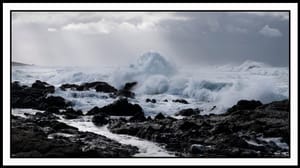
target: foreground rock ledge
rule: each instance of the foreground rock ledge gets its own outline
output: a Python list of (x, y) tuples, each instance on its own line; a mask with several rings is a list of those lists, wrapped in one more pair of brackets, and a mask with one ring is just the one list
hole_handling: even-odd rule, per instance
[[(224, 114), (218, 115), (192, 116), (179, 120), (169, 117), (160, 117), (153, 120), (148, 120), (141, 122), (135, 122), (120, 120), (110, 121), (109, 129), (115, 133), (132, 135), (149, 140), (160, 143), (165, 145), (167, 150), (178, 152), (177, 155), (183, 157), (231, 157), (238, 158), (277, 157), (289, 157), (288, 151), (290, 138), (289, 121), (289, 101), (285, 100), (263, 105), (259, 102), (242, 100), (232, 107)], [(286, 144), (284, 148), (280, 146), (273, 141), (270, 141), (271, 138), (275, 139), (281, 143)]]
[(12, 116), (11, 143), (11, 157), (16, 158), (99, 158), (122, 157), (131, 157), (138, 152), (138, 148), (128, 145), (124, 145), (100, 135), (89, 132), (80, 132), (77, 128), (69, 126), (63, 123), (56, 121), (56, 117), (46, 112), (45, 113), (38, 113), (26, 119), (18, 116)]

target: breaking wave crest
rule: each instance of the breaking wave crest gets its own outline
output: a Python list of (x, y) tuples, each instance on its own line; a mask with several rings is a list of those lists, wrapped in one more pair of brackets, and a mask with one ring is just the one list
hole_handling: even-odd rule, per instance
[(64, 83), (79, 83), (97, 81), (105, 81), (117, 88), (123, 87), (126, 82), (131, 82), (136, 81), (138, 84), (134, 91), (138, 95), (175, 95), (184, 98), (191, 98), (197, 101), (210, 102), (214, 102), (228, 107), (234, 104), (241, 99), (254, 99), (259, 100), (265, 103), (286, 98), (289, 96), (288, 87), (289, 87), (288, 68), (283, 68), (273, 67), (262, 63), (251, 61), (247, 61), (238, 66), (225, 65), (220, 67), (202, 68), (192, 70), (187, 73), (180, 70), (171, 62), (157, 52), (149, 52), (142, 55), (133, 63), (126, 67), (107, 67), (109, 68), (99, 67), (96, 69), (85, 69), (77, 67), (54, 67), (50, 68), (40, 67), (17, 67), (13, 68), (13, 80), (18, 80), (26, 84), (31, 84), (36, 80), (42, 80), (54, 85), (58, 86)]

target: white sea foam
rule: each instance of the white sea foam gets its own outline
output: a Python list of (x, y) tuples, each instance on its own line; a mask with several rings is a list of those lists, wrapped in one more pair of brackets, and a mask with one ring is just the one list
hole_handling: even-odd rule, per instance
[(108, 130), (107, 126), (98, 127), (94, 125), (91, 121), (91, 117), (86, 116), (80, 119), (68, 120), (64, 119), (61, 117), (60, 121), (72, 126), (73, 126), (79, 129), (79, 131), (84, 131), (93, 132), (97, 134), (102, 135), (108, 138), (116, 141), (122, 144), (130, 145), (135, 146), (139, 148), (139, 153), (138, 153), (133, 156), (138, 157), (144, 157), (142, 156), (150, 157), (148, 156), (155, 157), (174, 157), (174, 155), (168, 152), (162, 148), (157, 144), (156, 143), (145, 140), (135, 137), (127, 135), (117, 134), (112, 133)]
[[(202, 114), (213, 113), (221, 113), (241, 99), (255, 99), (267, 103), (288, 98), (289, 94), (289, 75), (288, 68), (280, 67), (274, 67), (262, 63), (251, 61), (246, 61), (242, 64), (237, 66), (227, 65), (216, 67), (200, 67), (197, 69), (179, 69), (172, 63), (157, 52), (150, 52), (143, 55), (129, 66), (125, 67), (99, 67), (93, 68), (71, 67), (53, 67), (21, 66), (13, 67), (13, 72), (12, 76), (13, 80), (17, 80), (24, 84), (31, 84), (38, 79), (49, 83), (56, 86), (66, 83), (75, 83), (79, 84), (84, 82), (101, 81), (107, 82), (117, 88), (122, 88), (126, 82), (130, 82), (137, 81), (138, 83), (134, 90), (137, 98), (130, 101), (140, 104), (148, 115), (153, 115), (162, 112), (166, 114), (173, 114), (179, 110), (185, 108), (201, 108), (206, 111)], [(72, 92), (69, 93), (61, 91), (54, 93), (74, 102), (75, 108), (83, 108), (84, 111), (96, 106), (100, 107), (112, 103), (113, 99), (103, 97), (103, 94), (92, 91), (78, 93)], [(174, 99), (186, 99), (191, 104), (185, 105), (171, 102)], [(145, 103), (145, 98), (152, 98), (157, 100), (156, 104)], [(217, 106), (214, 110), (210, 111), (213, 106)], [(170, 101), (164, 103), (165, 98)]]
[[(85, 116), (81, 118), (77, 119), (68, 120), (63, 118), (64, 117), (58, 116), (60, 117), (59, 121), (75, 127), (79, 129), (79, 131), (84, 131), (91, 132), (104, 136), (108, 138), (116, 141), (122, 144), (130, 145), (138, 147), (139, 151), (140, 152), (134, 155), (136, 157), (175, 157), (175, 155), (170, 152), (167, 151), (161, 147), (156, 143), (145, 140), (132, 136), (119, 134), (115, 134), (109, 131), (107, 127), (107, 124), (106, 126), (98, 127), (93, 124), (91, 120), (91, 116)], [(26, 113), (30, 114), (34, 114), (38, 112), (44, 112), (42, 111), (31, 109), (21, 109), (17, 108), (12, 110), (12, 114), (18, 116), (24, 117), (24, 118), (28, 117), (24, 114)], [(47, 138), (52, 139), (55, 137), (63, 136), (65, 137), (69, 137), (73, 136), (72, 134), (60, 133), (53, 133), (55, 134), (50, 134)]]
[(18, 109), (20, 108), (16, 109), (14, 107), (12, 110), (12, 114), (16, 116), (21, 116), (19, 117), (27, 118), (27, 115), (25, 114), (33, 115), (37, 113), (38, 112), (44, 112), (39, 110), (33, 109)]
[(101, 107), (111, 103), (116, 100), (112, 98), (111, 98), (108, 93), (96, 92), (95, 90), (81, 91), (72, 91), (74, 90), (63, 91), (60, 89), (56, 89), (55, 93), (50, 95), (57, 96), (59, 96), (64, 97), (64, 98), (72, 103), (74, 109), (78, 110), (82, 110), (85, 113), (92, 108), (96, 106)]
[(271, 137), (267, 138), (263, 137), (259, 137), (258, 139), (264, 141), (268, 142), (268, 143), (272, 142), (274, 143), (279, 147), (283, 149), (289, 149), (289, 145), (287, 143), (280, 141), (283, 139), (280, 137)]

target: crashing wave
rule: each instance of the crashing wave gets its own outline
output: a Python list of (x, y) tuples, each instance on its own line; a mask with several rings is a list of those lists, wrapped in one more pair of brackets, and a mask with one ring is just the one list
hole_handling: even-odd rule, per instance
[[(79, 84), (84, 82), (105, 81), (119, 89), (123, 87), (126, 82), (136, 82), (138, 83), (133, 91), (138, 96), (144, 97), (139, 103), (144, 102), (147, 97), (166, 99), (170, 98), (184, 98), (195, 103), (195, 109), (199, 102), (207, 104), (212, 103), (213, 105), (229, 107), (233, 105), (240, 99), (254, 99), (259, 100), (265, 103), (286, 98), (289, 96), (289, 81), (288, 68), (283, 68), (273, 67), (262, 63), (251, 61), (246, 61), (242, 64), (238, 66), (232, 66), (228, 65), (216, 68), (209, 68), (199, 67), (199, 69), (193, 69), (177, 70), (176, 66), (157, 52), (149, 52), (141, 55), (134, 63), (126, 67), (115, 69), (117, 67), (102, 67), (98, 70), (90, 70), (77, 67), (44, 68), (42, 67), (13, 67), (13, 79), (30, 85), (36, 80), (41, 80), (53, 85), (58, 86), (65, 83), (74, 83)], [(104, 105), (112, 101), (111, 99), (105, 99), (103, 95), (92, 92), (67, 92), (61, 92), (57, 93), (71, 101), (76, 105), (75, 107), (88, 109), (94, 106), (100, 105)], [(159, 106), (159, 102), (154, 105), (146, 103), (150, 109)], [(174, 108), (178, 108), (178, 105), (174, 106), (170, 103), (167, 107)], [(161, 103), (162, 109), (167, 108)]]
[(140, 72), (142, 72), (146, 74), (155, 75), (155, 74), (166, 75), (171, 75), (175, 74), (176, 70), (175, 68), (167, 59), (157, 52), (147, 52), (140, 56), (135, 64), (131, 64), (130, 67)]
[[(175, 65), (174, 65), (164, 57), (158, 53), (156, 52), (149, 52), (142, 54), (136, 61), (136, 62), (125, 68), (120, 68), (115, 71), (112, 76), (111, 80), (116, 87), (120, 88), (122, 87), (124, 83), (128, 82), (137, 81), (139, 85), (140, 84), (143, 83), (148, 80), (147, 79), (157, 75), (168, 77), (169, 76), (175, 75), (177, 71), (176, 70)], [(149, 83), (148, 81), (146, 84)]]
[(225, 65), (218, 67), (217, 68), (218, 71), (229, 72), (241, 72), (248, 73), (256, 75), (271, 76), (284, 76), (289, 74), (288, 69), (287, 67), (274, 67), (264, 63), (260, 62), (253, 61), (249, 60), (244, 61), (242, 64), (237, 66), (229, 65)]

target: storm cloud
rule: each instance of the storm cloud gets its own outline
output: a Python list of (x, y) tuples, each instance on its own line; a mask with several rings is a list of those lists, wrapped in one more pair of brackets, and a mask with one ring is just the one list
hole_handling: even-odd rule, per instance
[(275, 66), (288, 66), (289, 62), (289, 14), (286, 12), (82, 12), (63, 12), (59, 13), (49, 12), (14, 12), (12, 19), (13, 61), (42, 65), (94, 65), (98, 66), (111, 65), (126, 65), (134, 60), (140, 55), (149, 51), (157, 51), (169, 59), (184, 66), (194, 65), (199, 66), (203, 65), (238, 64), (248, 60), (263, 62)]

